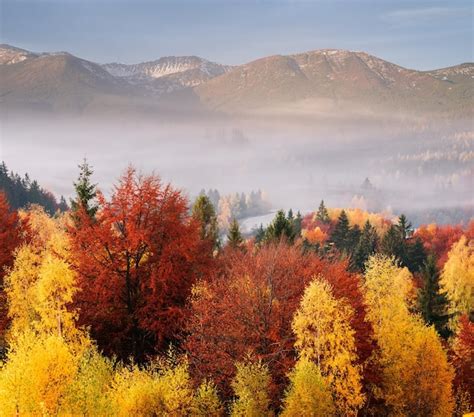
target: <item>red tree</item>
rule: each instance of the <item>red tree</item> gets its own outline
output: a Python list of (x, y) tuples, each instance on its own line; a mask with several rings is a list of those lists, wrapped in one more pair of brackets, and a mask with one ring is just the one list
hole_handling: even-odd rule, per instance
[(198, 224), (188, 216), (187, 202), (180, 192), (167, 185), (163, 185), (157, 176), (137, 176), (134, 168), (129, 168), (121, 179), (109, 202), (99, 193), (99, 211), (93, 220), (83, 211), (78, 213), (79, 218), (70, 229), (73, 256), (78, 272), (79, 291), (75, 302), (80, 309), (80, 323), (91, 327), (91, 335), (97, 340), (100, 347), (108, 354), (115, 354), (122, 358), (132, 355), (140, 362), (147, 355), (164, 348), (168, 342), (176, 339), (185, 319), (185, 304), (195, 279), (203, 275), (211, 260), (200, 242)]
[(459, 329), (454, 342), (454, 350), (452, 360), (455, 370), (455, 376), (454, 385), (468, 391), (470, 395), (471, 407), (474, 407), (474, 324), (469, 319), (467, 315), (460, 316)]
[(356, 331), (357, 346), (361, 360), (365, 361), (373, 349), (371, 341), (372, 328), (365, 320), (365, 310), (359, 288), (359, 276), (345, 272), (345, 265), (330, 264), (321, 260), (312, 254), (303, 254), (300, 247), (282, 243), (266, 246), (255, 252), (225, 251), (220, 271), (210, 280), (200, 285), (193, 297), (191, 317), (187, 327), (188, 335), (184, 346), (189, 356), (197, 379), (210, 375), (221, 387), (225, 393), (229, 393), (229, 382), (235, 372), (234, 364), (249, 353), (269, 364), (274, 382), (274, 398), (278, 398), (286, 384), (286, 375), (295, 362), (294, 337), (291, 326), (293, 316), (299, 304), (305, 288), (315, 275), (321, 274), (333, 284), (335, 297), (345, 297), (356, 311), (353, 324)]
[(6, 296), (3, 289), (4, 279), (7, 269), (13, 265), (15, 249), (19, 246), (23, 239), (23, 233), (24, 225), (20, 220), (16, 211), (11, 211), (8, 202), (4, 193), (0, 191), (0, 346), (2, 343), (3, 336), (8, 325), (8, 319), (7, 315), (8, 311)]

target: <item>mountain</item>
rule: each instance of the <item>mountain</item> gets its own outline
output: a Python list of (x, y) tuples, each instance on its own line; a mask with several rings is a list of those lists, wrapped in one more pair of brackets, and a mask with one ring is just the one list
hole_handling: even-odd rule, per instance
[(199, 85), (210, 79), (223, 74), (231, 69), (231, 67), (219, 64), (194, 56), (186, 57), (163, 57), (157, 60), (153, 61), (130, 65), (115, 63), (106, 64), (102, 67), (107, 70), (111, 75), (126, 80), (129, 84), (142, 87), (156, 94), (168, 93), (176, 90)]
[(459, 113), (472, 113), (474, 78), (474, 64), (463, 64), (459, 66), (428, 72), (407, 69), (362, 52), (356, 52), (341, 50), (318, 50), (289, 56), (273, 56), (260, 59), (238, 67), (225, 74), (199, 86), (195, 90), (203, 103), (210, 109), (233, 113), (264, 112), (306, 113), (331, 112), (342, 110), (349, 110), (363, 113), (378, 112), (395, 112), (424, 113), (428, 112)]
[(206, 113), (240, 115), (304, 116), (312, 118), (322, 115), (407, 115), (415, 117), (422, 115), (464, 118), (473, 116), (474, 78), (474, 63), (469, 63), (431, 71), (419, 71), (405, 68), (365, 53), (333, 49), (319, 50), (287, 56), (278, 55), (262, 58), (246, 64), (233, 67), (211, 62), (198, 57), (166, 57), (153, 61), (131, 65), (115, 63), (101, 65), (66, 53), (35, 53), (7, 45), (0, 45), (0, 103), (5, 110), (12, 111), (31, 109), (56, 112), (68, 111), (85, 113), (118, 112), (148, 113), (155, 116), (169, 112), (181, 115)]

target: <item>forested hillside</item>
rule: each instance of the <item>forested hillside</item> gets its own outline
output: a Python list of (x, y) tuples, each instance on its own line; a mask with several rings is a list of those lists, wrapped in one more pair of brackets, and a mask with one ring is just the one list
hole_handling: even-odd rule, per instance
[(0, 190), (5, 194), (11, 208), (15, 209), (24, 208), (32, 204), (37, 204), (43, 206), (46, 212), (52, 215), (57, 211), (64, 211), (68, 209), (67, 203), (62, 195), (58, 204), (54, 195), (40, 186), (36, 180), (31, 180), (28, 174), (25, 174), (23, 178), (16, 173), (11, 172), (10, 173), (4, 161), (0, 165)]
[(394, 218), (357, 209), (329, 208), (321, 201), (310, 215), (279, 211), (268, 228), (260, 227), (256, 237), (243, 239), (237, 218), (231, 218), (225, 242), (220, 238), (218, 216), (208, 193), (202, 193), (191, 206), (181, 190), (153, 175), (140, 175), (131, 167), (125, 171), (108, 198), (94, 185), (92, 168), (85, 162), (75, 185), (76, 196), (69, 210), (53, 216), (40, 206), (9, 205), (9, 193), (0, 193), (0, 320), (0, 416), (351, 416), (461, 416), (473, 409), (474, 301), (474, 224), (449, 226), (425, 225), (415, 230), (404, 215)]

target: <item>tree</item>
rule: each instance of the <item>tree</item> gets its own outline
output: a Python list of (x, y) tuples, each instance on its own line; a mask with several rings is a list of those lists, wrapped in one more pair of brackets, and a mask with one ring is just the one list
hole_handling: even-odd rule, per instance
[(278, 241), (284, 238), (289, 242), (293, 242), (294, 238), (292, 221), (285, 216), (285, 212), (283, 210), (279, 210), (271, 223), (267, 228), (265, 235), (265, 242), (273, 242)]
[(447, 307), (447, 300), (444, 294), (440, 294), (439, 277), (439, 273), (434, 255), (430, 255), (428, 258), (421, 271), (422, 282), (422, 286), (419, 292), (419, 302), (421, 313), (425, 321), (429, 325), (434, 325), (439, 334), (444, 338), (448, 337), (450, 333), (447, 328), (447, 324), (449, 317), (446, 313)]
[(445, 264), (442, 272), (440, 284), (442, 289), (449, 301), (449, 310), (451, 314), (458, 315), (465, 313), (469, 315), (471, 320), (474, 320), (474, 245), (472, 241), (468, 241), (466, 237), (462, 236), (458, 242), (454, 244), (448, 255), (448, 259)]
[(316, 278), (305, 291), (300, 307), (296, 313), (292, 325), (296, 338), (295, 345), (301, 357), (315, 362), (328, 383), (338, 415), (345, 416), (355, 416), (364, 403), (365, 397), (362, 392), (361, 375), (361, 369), (357, 362), (357, 354), (354, 336), (355, 332), (350, 326), (351, 318), (353, 311), (348, 304), (334, 298), (330, 285), (322, 280)]
[(96, 203), (97, 192), (96, 185), (91, 182), (91, 178), (93, 174), (93, 169), (84, 157), (83, 163), (79, 165), (80, 173), (77, 181), (73, 183), (76, 193), (76, 198), (71, 201), (71, 208), (74, 213), (76, 213), (80, 210), (84, 210), (85, 212), (91, 219), (95, 217), (98, 207)]
[(351, 249), (352, 239), (351, 233), (351, 229), (349, 225), (349, 221), (345, 211), (342, 210), (339, 216), (338, 220), (334, 229), (330, 236), (330, 242), (332, 242), (336, 248), (343, 252), (349, 253)]
[(307, 359), (299, 359), (291, 373), (289, 374), (290, 384), (283, 401), (283, 410), (280, 417), (298, 417), (302, 416), (315, 417), (323, 417), (335, 415), (335, 411), (330, 391), (328, 388), (319, 368), (315, 363)]
[(365, 275), (365, 291), (368, 308), (368, 318), (372, 324), (380, 351), (376, 358), (381, 372), (381, 382), (375, 392), (376, 396), (384, 401), (389, 415), (443, 416), (451, 415), (453, 408), (453, 401), (451, 389), (453, 372), (448, 362), (446, 353), (434, 328), (425, 326), (418, 317), (411, 314), (413, 287), (409, 271), (405, 268), (396, 267), (393, 258), (377, 255), (369, 259)]
[(406, 265), (412, 273), (418, 272), (422, 269), (427, 259), (426, 251), (425, 251), (423, 243), (420, 238), (415, 238), (414, 241), (409, 242), (407, 249), (407, 256)]
[(231, 407), (231, 417), (272, 417), (273, 413), (270, 408), (271, 399), (270, 401), (269, 390), (271, 377), (267, 367), (259, 361), (253, 363), (251, 359), (236, 364), (237, 372), (232, 384), (236, 399)]
[(222, 417), (224, 414), (224, 409), (219, 398), (215, 384), (205, 379), (199, 386), (194, 396), (191, 407), (191, 417)]
[(217, 218), (214, 207), (209, 198), (204, 195), (200, 195), (195, 202), (192, 209), (192, 215), (200, 224), (201, 229), (200, 232), (201, 239), (205, 241), (209, 241), (213, 250), (217, 250), (220, 246), (219, 237), (219, 233), (217, 223)]
[(412, 225), (408, 220), (404, 214), (400, 214), (398, 223), (396, 226), (399, 232), (402, 239), (405, 240), (412, 236), (413, 232)]
[(115, 354), (122, 358), (128, 358), (132, 354), (138, 362), (143, 360), (146, 354), (157, 352), (178, 336), (186, 317), (185, 304), (195, 280), (204, 276), (212, 265), (212, 259), (202, 249), (200, 237), (200, 226), (196, 220), (189, 217), (187, 202), (180, 192), (167, 185), (163, 185), (157, 176), (137, 176), (133, 168), (129, 168), (121, 179), (109, 202), (99, 193), (99, 209), (93, 222), (85, 212), (80, 213), (82, 221), (71, 226), (69, 232), (72, 244), (73, 261), (78, 273), (78, 285), (80, 289), (75, 298), (75, 305), (80, 309), (79, 324), (90, 326), (92, 336), (107, 354)]
[(25, 231), (26, 224), (21, 222), (16, 211), (11, 211), (4, 193), (0, 191), (0, 280), (0, 358), (5, 345), (5, 333), (9, 324), (8, 314), (7, 299), (5, 288), (4, 278), (7, 271), (13, 264), (15, 251), (25, 239)]
[(329, 224), (330, 223), (330, 219), (329, 214), (327, 208), (326, 208), (323, 200), (321, 200), (316, 216), (317, 220), (325, 224)]
[(374, 254), (377, 248), (378, 242), (378, 236), (375, 229), (368, 220), (367, 220), (362, 231), (360, 238), (356, 246), (351, 259), (351, 269), (357, 271), (361, 271), (361, 272), (365, 270), (365, 264), (370, 256)]
[(241, 233), (240, 230), (238, 221), (234, 218), (233, 217), (227, 236), (227, 241), (229, 246), (233, 248), (240, 248), (243, 242), (243, 238)]

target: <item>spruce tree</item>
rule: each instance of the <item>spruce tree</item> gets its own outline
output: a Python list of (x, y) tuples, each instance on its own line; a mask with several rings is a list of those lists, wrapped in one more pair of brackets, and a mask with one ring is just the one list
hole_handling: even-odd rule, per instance
[(262, 243), (265, 239), (266, 231), (262, 223), (257, 230), (256, 232), (255, 239), (255, 243), (258, 245)]
[(230, 226), (227, 236), (228, 245), (229, 245), (234, 248), (240, 248), (243, 242), (243, 238), (240, 229), (238, 221), (234, 218), (233, 218), (231, 223)]
[(294, 238), (298, 238), (301, 236), (302, 226), (302, 216), (300, 212), (298, 210), (296, 217), (293, 222), (293, 234)]
[(435, 257), (430, 255), (421, 269), (422, 285), (419, 294), (419, 303), (422, 315), (425, 321), (429, 325), (434, 325), (439, 334), (446, 339), (450, 333), (447, 325), (449, 317), (446, 313), (448, 302), (444, 294), (441, 293), (439, 283), (440, 275), (436, 263)]
[(276, 215), (272, 222), (268, 227), (265, 234), (265, 240), (269, 241), (280, 240), (283, 236), (291, 242), (293, 241), (293, 234), (292, 225), (285, 215), (285, 213), (283, 210), (279, 210)]
[(337, 249), (343, 251), (348, 249), (348, 243), (350, 236), (349, 237), (350, 230), (349, 221), (345, 211), (343, 209), (340, 214), (336, 225), (330, 237), (330, 242), (332, 242)]
[(427, 255), (423, 243), (418, 236), (413, 243), (408, 244), (407, 249), (407, 260), (406, 258), (407, 266), (411, 272), (419, 272), (427, 260)]
[(91, 183), (91, 178), (93, 174), (93, 170), (85, 158), (80, 166), (79, 164), (80, 173), (77, 181), (73, 183), (76, 193), (76, 198), (71, 200), (71, 208), (73, 213), (75, 213), (81, 208), (83, 208), (90, 218), (94, 218), (98, 208), (98, 206), (95, 201), (97, 193), (96, 184)]
[(357, 271), (363, 272), (365, 269), (365, 264), (371, 255), (374, 254), (377, 248), (378, 237), (375, 228), (371, 225), (369, 221), (367, 220), (362, 231), (359, 241), (354, 251), (353, 255), (351, 259), (351, 269)]
[(321, 221), (321, 222), (326, 224), (330, 223), (330, 219), (328, 211), (326, 207), (325, 208), (324, 200), (321, 200), (316, 216), (317, 220)]
[(209, 198), (205, 195), (199, 195), (197, 198), (192, 208), (192, 216), (200, 222), (201, 228), (201, 240), (209, 240), (212, 244), (213, 251), (220, 248), (219, 234), (217, 222), (217, 216), (214, 207)]

